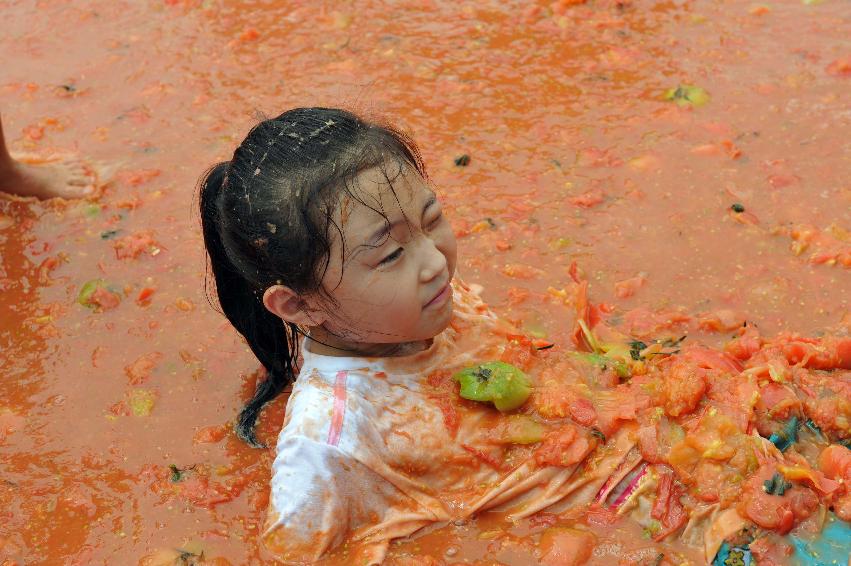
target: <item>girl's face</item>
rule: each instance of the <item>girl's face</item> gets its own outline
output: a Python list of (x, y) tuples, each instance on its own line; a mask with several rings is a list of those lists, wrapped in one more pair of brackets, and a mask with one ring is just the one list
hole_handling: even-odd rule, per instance
[(456, 242), (454, 234), (435, 195), (419, 174), (407, 167), (389, 183), (382, 168), (376, 167), (359, 174), (354, 181), (358, 196), (365, 204), (344, 196), (333, 218), (344, 237), (333, 231), (330, 264), (321, 284), (337, 302), (337, 307), (325, 307), (331, 311), (321, 326), (329, 335), (322, 336), (350, 348), (369, 353), (371, 346), (424, 341), (434, 337), (447, 327), (453, 311), (451, 283), (456, 267)]

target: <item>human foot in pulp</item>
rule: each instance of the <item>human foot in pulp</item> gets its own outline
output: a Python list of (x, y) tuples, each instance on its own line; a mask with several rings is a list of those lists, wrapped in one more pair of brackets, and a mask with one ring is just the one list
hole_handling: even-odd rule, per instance
[(0, 122), (0, 191), (23, 197), (35, 197), (40, 199), (61, 198), (65, 199), (84, 198), (94, 194), (97, 183), (97, 172), (88, 164), (82, 161), (73, 159), (34, 158), (16, 159), (12, 157), (7, 147), (2, 130), (2, 122)]

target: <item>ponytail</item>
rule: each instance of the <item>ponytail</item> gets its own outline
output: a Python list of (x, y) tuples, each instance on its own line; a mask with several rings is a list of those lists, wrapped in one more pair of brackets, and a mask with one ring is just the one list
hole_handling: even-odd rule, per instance
[(262, 448), (267, 447), (256, 439), (255, 426), (259, 413), (265, 404), (275, 398), (284, 388), (295, 380), (297, 359), (299, 354), (298, 327), (293, 323), (287, 323), (267, 310), (259, 298), (262, 290), (252, 285), (233, 264), (226, 252), (220, 233), (218, 201), (226, 180), (230, 162), (223, 162), (210, 169), (201, 183), (200, 196), (200, 207), (203, 235), (220, 307), (226, 317), (247, 342), (251, 350), (266, 369), (266, 379), (258, 384), (252, 398), (248, 401), (239, 414), (235, 428), (236, 434), (253, 447)]

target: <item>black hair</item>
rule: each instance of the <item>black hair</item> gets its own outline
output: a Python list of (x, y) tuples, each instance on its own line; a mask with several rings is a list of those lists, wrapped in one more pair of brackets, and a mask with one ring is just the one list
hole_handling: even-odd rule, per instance
[(220, 308), (265, 368), (266, 376), (239, 414), (235, 428), (238, 436), (253, 446), (264, 447), (255, 437), (255, 423), (262, 408), (296, 378), (301, 328), (269, 312), (262, 303), (262, 295), (269, 286), (282, 283), (301, 295), (324, 292), (321, 284), (330, 260), (332, 229), (342, 233), (332, 218), (343, 192), (362, 202), (351, 190), (351, 183), (360, 172), (392, 161), (411, 168), (427, 180), (420, 153), (411, 138), (393, 126), (371, 122), (343, 109), (318, 108), (296, 108), (255, 125), (236, 149), (231, 160), (213, 165), (200, 181), (200, 208), (203, 236)]

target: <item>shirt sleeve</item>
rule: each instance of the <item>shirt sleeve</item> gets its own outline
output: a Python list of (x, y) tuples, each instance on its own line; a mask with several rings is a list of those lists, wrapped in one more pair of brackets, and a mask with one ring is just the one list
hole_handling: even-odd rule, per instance
[(376, 532), (375, 526), (381, 523), (388, 509), (398, 507), (399, 493), (394, 486), (372, 470), (333, 446), (300, 436), (292, 436), (281, 440), (273, 467), (270, 496), (270, 506), (262, 539), (266, 548), (285, 564), (301, 564), (315, 562), (346, 542), (350, 560), (356, 555), (358, 564), (380, 564), (386, 553), (390, 539)]

